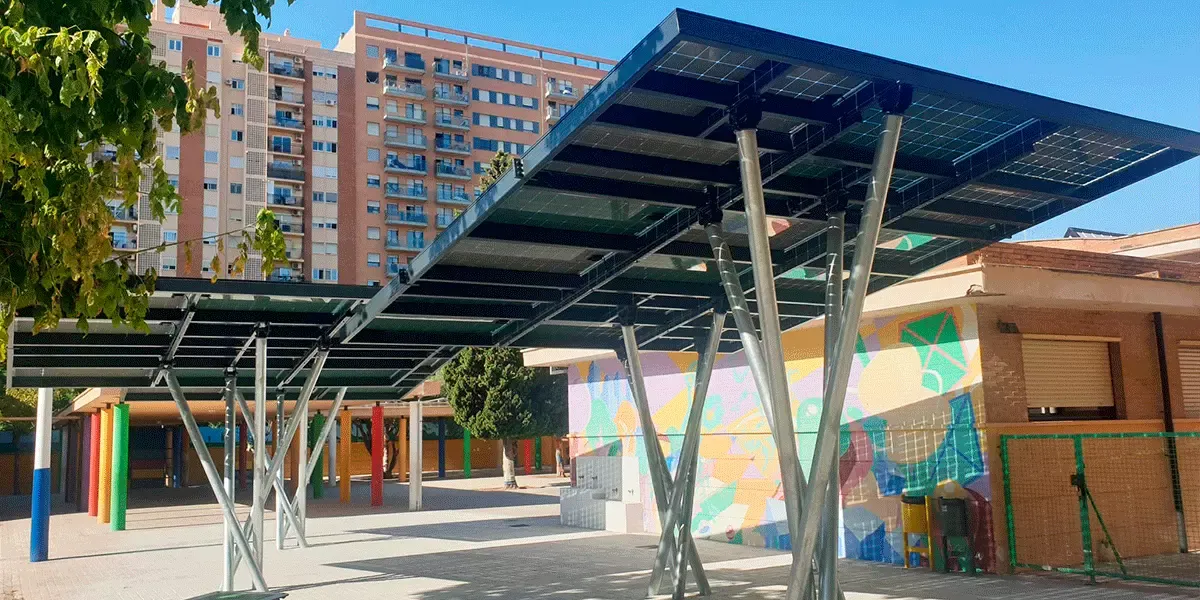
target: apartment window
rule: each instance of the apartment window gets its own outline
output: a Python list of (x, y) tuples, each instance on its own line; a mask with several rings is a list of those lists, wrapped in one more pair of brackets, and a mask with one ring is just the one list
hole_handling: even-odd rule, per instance
[(312, 121), (314, 127), (329, 128), (337, 128), (337, 119), (333, 117), (323, 116), (318, 115), (314, 117)]
[(243, 194), (243, 183), (230, 183), (230, 194)]
[(377, 280), (367, 280), (366, 286), (369, 287), (378, 287), (380, 282)]
[(180, 146), (166, 146), (165, 151), (165, 158), (168, 159), (178, 160), (180, 157)]
[(336, 92), (322, 91), (318, 91), (314, 90), (312, 93), (313, 102), (318, 105), (322, 104), (332, 106), (336, 106), (338, 102), (338, 95)]
[(1118, 341), (1086, 341), (1027, 336), (1021, 340), (1027, 402), (1030, 421), (1099, 418), (1115, 418), (1117, 414), (1115, 410), (1120, 369)]
[(205, 163), (215, 164), (219, 163), (219, 152), (217, 151), (206, 150), (204, 153), (204, 159)]
[(425, 244), (424, 235), (424, 231), (407, 231), (407, 246), (411, 248), (424, 248)]
[(337, 167), (321, 166), (315, 166), (312, 168), (314, 177), (319, 178), (334, 179), (338, 179), (338, 171)]
[(320, 65), (313, 65), (311, 70), (314, 78), (320, 78), (337, 79), (337, 68), (335, 67)]
[(380, 103), (378, 97), (372, 97), (368, 96), (366, 99), (366, 108), (369, 110), (380, 110)]
[(168, 50), (173, 51), (182, 51), (183, 47), (182, 39), (168, 39)]
[(217, 178), (204, 178), (203, 189), (207, 191), (217, 191)]
[(365, 54), (367, 58), (379, 58), (379, 47), (375, 45), (367, 45), (365, 50)]
[(221, 46), (213, 44), (209, 44), (207, 47), (207, 55), (211, 57), (221, 57)]
[(326, 192), (314, 191), (312, 196), (314, 203), (321, 203), (336, 204), (338, 199), (338, 194), (335, 192)]
[(244, 168), (244, 157), (238, 156), (231, 156), (229, 159), (229, 164), (230, 168)]
[(244, 130), (231, 130), (230, 139), (234, 142), (244, 142)]
[(337, 151), (337, 143), (335, 142), (313, 141), (313, 151), (319, 152), (336, 153)]
[(367, 203), (366, 210), (367, 214), (380, 214), (380, 201), (368, 201)]
[(206, 137), (218, 137), (220, 134), (220, 125), (213, 123), (209, 123), (205, 125)]
[(337, 222), (336, 218), (329, 218), (321, 220), (317, 219), (314, 219), (313, 225), (315, 229), (324, 229), (337, 230)]
[(381, 259), (379, 253), (367, 253), (367, 267), (377, 267), (381, 266)]
[(179, 181), (178, 176), (174, 175), (168, 175), (168, 183), (173, 189), (178, 190), (179, 185)]
[(327, 242), (325, 245), (325, 255), (337, 255), (337, 251), (338, 245), (332, 242)]
[(366, 183), (368, 188), (379, 188), (381, 183), (380, 177), (377, 175), (366, 175)]
[(371, 71), (366, 71), (365, 75), (366, 83), (371, 84), (379, 84), (379, 72)]
[(367, 135), (378, 136), (380, 131), (379, 127), (379, 123), (368, 122), (366, 128)]
[(207, 73), (207, 83), (214, 85), (219, 85), (221, 82), (221, 75), (219, 71), (208, 70)]
[(379, 240), (381, 236), (380, 228), (376, 227), (368, 227), (367, 230), (366, 236), (368, 240)]
[(163, 241), (166, 243), (174, 243), (178, 241), (178, 235), (176, 230), (163, 230)]
[(175, 257), (167, 258), (169, 257), (163, 257), (160, 266), (161, 271), (166, 272), (175, 272), (177, 269), (177, 265)]
[(320, 281), (338, 281), (338, 269), (330, 269), (314, 268), (312, 271), (313, 280)]
[(239, 103), (232, 103), (230, 110), (230, 114), (234, 116), (244, 116), (244, 105)]
[(218, 218), (218, 207), (214, 205), (204, 205), (203, 210), (203, 214), (205, 218)]
[(231, 89), (240, 90), (245, 90), (245, 80), (237, 78), (231, 78), (228, 83)]
[(376, 148), (367, 148), (367, 162), (378, 162), (380, 159), (380, 149)]

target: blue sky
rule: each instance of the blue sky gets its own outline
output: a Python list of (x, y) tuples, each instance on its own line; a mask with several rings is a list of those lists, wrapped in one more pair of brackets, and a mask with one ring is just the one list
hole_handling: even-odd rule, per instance
[[(479, 1), (445, 0), (400, 3), (395, 1), (299, 0), (289, 8), (280, 0), (269, 31), (291, 30), (292, 35), (318, 39), (331, 48), (351, 24), (355, 9), (617, 59), (677, 6), (1099, 108), (1200, 131), (1200, 21), (1194, 0), (1149, 0), (1136, 3), (1114, 0), (1008, 0), (1004, 2), (897, 0), (712, 1), (608, 0), (577, 2), (534, 0)], [(1026, 231), (1019, 239), (1060, 236), (1068, 225), (1128, 233), (1200, 221), (1200, 159), (1195, 159)]]

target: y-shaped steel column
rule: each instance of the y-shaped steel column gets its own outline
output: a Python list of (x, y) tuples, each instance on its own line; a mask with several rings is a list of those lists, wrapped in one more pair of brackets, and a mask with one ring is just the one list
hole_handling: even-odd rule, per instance
[[(224, 489), (231, 502), (235, 502), (234, 461), (234, 429), (235, 425), (234, 398), (233, 394), (236, 387), (236, 371), (229, 368), (226, 372), (226, 384), (223, 394), (223, 398), (225, 402), (225, 427), (223, 439)], [(222, 591), (229, 592), (234, 590), (235, 560), (235, 546), (233, 530), (237, 528), (236, 518), (232, 523), (226, 519), (224, 526), (223, 557), (223, 580)]]
[(859, 229), (855, 242), (855, 252), (844, 300), (834, 359), (824, 391), (823, 407), (814, 456), (811, 484), (805, 493), (805, 505), (816, 507), (802, 516), (799, 534), (792, 539), (795, 556), (787, 596), (788, 600), (797, 600), (806, 597), (810, 580), (806, 575), (814, 557), (823, 512), (820, 508), (826, 496), (839, 443), (840, 422), (857, 338), (857, 333), (871, 272), (903, 119), (902, 114), (911, 102), (911, 88), (900, 87), (900, 91), (892, 93), (882, 104), (885, 116), (876, 151)]
[(253, 534), (254, 552), (252, 556), (256, 564), (262, 566), (264, 555), (264, 509), (269, 486), (265, 484), (266, 476), (266, 451), (267, 377), (267, 340), (268, 328), (266, 324), (259, 324), (256, 328), (255, 372), (254, 387), (254, 469), (251, 513), (249, 517)]
[[(634, 324), (635, 308), (631, 306), (622, 314), (622, 330), (624, 342), (624, 359), (626, 363), (632, 395), (637, 408), (658, 514), (666, 536), (668, 520), (668, 511), (671, 494), (670, 472), (657, 437), (657, 433), (650, 412)], [(689, 537), (681, 541), (688, 546), (687, 557), (689, 565), (695, 575), (702, 595), (708, 595), (710, 591), (706, 575), (699, 557), (695, 550), (693, 540)], [(667, 538), (667, 550), (668, 556), (675, 556), (675, 550), (670, 538)], [(652, 596), (658, 591), (650, 588), (649, 592)]]
[[(826, 386), (830, 380), (831, 358), (836, 350), (837, 333), (840, 329), (840, 315), (842, 307), (842, 292), (845, 216), (843, 212), (836, 212), (829, 217), (826, 233), (827, 254), (824, 347), (824, 381)], [(840, 482), (837, 469), (838, 457), (835, 453), (833, 476), (828, 485), (822, 517), (820, 543), (817, 561), (819, 578), (818, 583), (819, 600), (837, 600), (843, 597), (837, 578)]]
[[(686, 591), (687, 565), (690, 558), (691, 525), (702, 416), (709, 385), (716, 360), (726, 316), (725, 310), (713, 311), (711, 327), (705, 340), (697, 340), (696, 347), (698, 353), (693, 398), (686, 423), (684, 438), (668, 503), (667, 517), (663, 524), (649, 588), (652, 595), (658, 593), (661, 589), (666, 569), (670, 567), (673, 599), (682, 600)], [(701, 592), (707, 594), (706, 585), (701, 585)], [(669, 555), (673, 547), (675, 556)]]

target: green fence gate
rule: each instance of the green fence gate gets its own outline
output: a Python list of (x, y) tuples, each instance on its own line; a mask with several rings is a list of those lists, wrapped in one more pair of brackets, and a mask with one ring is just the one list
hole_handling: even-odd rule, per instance
[(1157, 433), (1110, 433), (1001, 435), (1000, 440), (1009, 561), (1014, 568), (1046, 570), (1084, 575), (1094, 582), (1098, 576), (1200, 587), (1200, 433)]

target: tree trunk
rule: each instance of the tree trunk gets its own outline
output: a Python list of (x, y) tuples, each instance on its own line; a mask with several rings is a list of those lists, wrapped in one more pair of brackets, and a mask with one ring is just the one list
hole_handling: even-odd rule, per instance
[(503, 458), (502, 463), (505, 489), (517, 489), (518, 487), (515, 477), (515, 460), (517, 448), (517, 440), (507, 438), (502, 440), (503, 454)]

